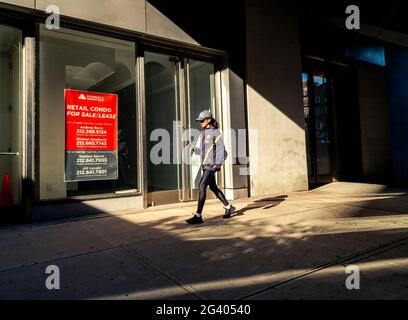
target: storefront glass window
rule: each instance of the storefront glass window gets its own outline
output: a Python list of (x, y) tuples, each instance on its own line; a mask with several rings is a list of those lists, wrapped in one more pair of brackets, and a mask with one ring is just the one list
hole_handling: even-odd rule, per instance
[(0, 199), (0, 213), (3, 207), (19, 204), (21, 197), (21, 171), (22, 147), (21, 143), (22, 139), (21, 132), (22, 114), (21, 107), (22, 103), (21, 94), (21, 62), (22, 40), (22, 31), (5, 25), (0, 25), (0, 186), (1, 190)]
[(129, 194), (137, 192), (138, 186), (136, 87), (135, 64), (135, 43), (67, 29), (48, 31), (44, 26), (40, 26), (39, 64), (39, 160), (39, 192), (41, 200), (60, 199), (76, 196), (88, 196), (104, 194)]

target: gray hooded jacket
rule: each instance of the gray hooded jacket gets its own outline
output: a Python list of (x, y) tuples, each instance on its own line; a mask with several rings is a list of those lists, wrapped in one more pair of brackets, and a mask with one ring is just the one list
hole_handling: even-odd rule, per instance
[(221, 167), (227, 158), (228, 155), (225, 149), (223, 138), (221, 131), (217, 128), (213, 127), (208, 127), (210, 128), (203, 129), (200, 136), (201, 148), (195, 148), (193, 151), (201, 156), (201, 161), (203, 169), (207, 169), (215, 171)]

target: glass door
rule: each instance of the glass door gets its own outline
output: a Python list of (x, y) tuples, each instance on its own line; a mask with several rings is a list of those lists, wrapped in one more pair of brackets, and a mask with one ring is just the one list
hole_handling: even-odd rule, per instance
[[(187, 124), (189, 129), (193, 129), (197, 131), (201, 130), (200, 126), (195, 120), (200, 112), (206, 109), (211, 111), (214, 117), (217, 118), (216, 111), (215, 78), (215, 68), (213, 63), (189, 59), (186, 61), (187, 84), (187, 90), (188, 122)], [(189, 191), (189, 200), (195, 200), (198, 198), (198, 187), (201, 176), (201, 160), (199, 155), (192, 155), (191, 161), (187, 162), (187, 175)], [(195, 142), (195, 147), (200, 148), (199, 141), (195, 141), (190, 134), (190, 140)], [(208, 196), (212, 196), (211, 192)]]
[(328, 80), (324, 74), (316, 73), (303, 73), (303, 91), (304, 113), (306, 132), (307, 158), (308, 166), (309, 185), (313, 187), (332, 182), (332, 175), (330, 130), (329, 107)]
[(148, 204), (151, 205), (181, 201), (183, 200), (181, 180), (182, 172), (181, 173), (182, 166), (179, 162), (181, 146), (179, 133), (180, 129), (181, 113), (182, 109), (180, 103), (180, 66), (181, 62), (179, 58), (157, 53), (145, 52), (145, 81), (147, 144), (147, 180)]
[(197, 189), (201, 174), (200, 157), (189, 152), (189, 143), (199, 147), (199, 141), (198, 136), (200, 128), (195, 119), (202, 110), (207, 109), (215, 112), (214, 65), (210, 63), (174, 56), (150, 52), (145, 52), (145, 81), (147, 141), (147, 196), (149, 205), (154, 205), (195, 200), (198, 194)]
[(22, 93), (21, 76), (22, 30), (0, 24), (0, 189), (0, 208), (9, 207), (20, 204), (21, 200), (21, 152), (22, 148), (21, 144), (22, 136), (21, 91)]

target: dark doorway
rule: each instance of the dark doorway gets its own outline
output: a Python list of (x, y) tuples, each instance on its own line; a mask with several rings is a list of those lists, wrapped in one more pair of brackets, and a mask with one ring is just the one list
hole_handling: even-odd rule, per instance
[(361, 141), (360, 114), (359, 110), (357, 77), (355, 69), (352, 65), (335, 61), (328, 61), (322, 58), (310, 56), (305, 56), (303, 67), (303, 95), (308, 167), (309, 187), (314, 188), (335, 181), (351, 181), (355, 182), (362, 181), (363, 175)]
[(334, 145), (332, 150), (334, 155), (333, 162), (334, 167), (333, 178), (338, 181), (359, 182), (364, 182), (362, 155), (361, 122), (359, 100), (358, 69), (357, 64), (348, 64), (332, 63), (330, 67), (332, 98), (333, 136)]

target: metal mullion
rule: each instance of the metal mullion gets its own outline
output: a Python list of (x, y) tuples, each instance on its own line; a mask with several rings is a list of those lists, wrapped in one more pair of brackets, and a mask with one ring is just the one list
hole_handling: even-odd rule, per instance
[(146, 208), (148, 207), (148, 195), (147, 172), (148, 159), (147, 158), (147, 142), (146, 119), (145, 87), (145, 83), (144, 64), (145, 62), (144, 55), (136, 56), (136, 63), (137, 89), (137, 113), (138, 137), (138, 158), (140, 164), (138, 170), (138, 189), (142, 192), (143, 196), (143, 207)]
[[(185, 65), (184, 63), (185, 71), (184, 73), (185, 77), (185, 86), (186, 100), (185, 98), (187, 109), (187, 120), (186, 122), (187, 126), (186, 126), (189, 131), (189, 140), (190, 142), (191, 135), (190, 131), (192, 127), (191, 120), (191, 110), (190, 89), (190, 72), (189, 63), (190, 63), (189, 59), (185, 59)], [(189, 164), (185, 164), (185, 166), (188, 172), (187, 177), (188, 182), (187, 183), (189, 191), (189, 200), (193, 200), (194, 196), (193, 191), (193, 183), (191, 173), (191, 157), (190, 160), (189, 158), (190, 162)]]
[(181, 124), (181, 134), (178, 140), (180, 144), (180, 148), (178, 148), (180, 156), (179, 160), (181, 161), (181, 192), (182, 196), (180, 199), (181, 203), (186, 201), (186, 181), (187, 177), (186, 172), (186, 166), (183, 160), (182, 154), (183, 148), (183, 143), (182, 139), (186, 126), (186, 87), (185, 64), (185, 60), (180, 60), (177, 65), (178, 65), (178, 73), (179, 95), (180, 122)]
[[(174, 86), (175, 102), (176, 122), (178, 122), (180, 117), (179, 113), (180, 109), (179, 104), (179, 86), (178, 63), (180, 62), (174, 62), (173, 64)], [(176, 127), (176, 149), (177, 161), (176, 166), (177, 164), (177, 187), (179, 198), (180, 202), (181, 201), (180, 190), (180, 164), (178, 163), (179, 157), (179, 138), (178, 127)], [(173, 148), (173, 153), (174, 151), (174, 146)]]
[[(224, 133), (224, 128), (231, 128), (230, 123), (230, 112), (228, 103), (223, 104), (223, 93), (226, 98), (228, 93), (225, 93), (222, 87), (222, 70), (217, 70), (215, 64), (213, 64), (213, 70), (212, 79), (210, 79), (211, 84), (211, 88), (213, 96), (211, 98), (214, 103), (213, 109), (214, 116), (217, 120), (224, 135), (224, 143), (231, 143), (225, 139), (226, 137)], [(231, 168), (227, 169), (225, 165), (223, 165), (221, 171), (216, 174), (217, 183), (219, 183), (221, 187), (225, 189), (226, 185), (226, 170), (230, 170)], [(233, 174), (231, 170), (229, 175), (231, 178)], [(230, 157), (233, 157), (232, 152), (230, 152)], [(234, 185), (231, 181), (230, 185)], [(226, 121), (229, 124), (225, 124)]]

